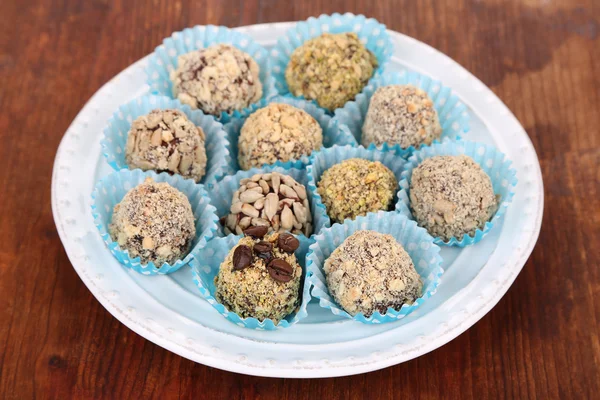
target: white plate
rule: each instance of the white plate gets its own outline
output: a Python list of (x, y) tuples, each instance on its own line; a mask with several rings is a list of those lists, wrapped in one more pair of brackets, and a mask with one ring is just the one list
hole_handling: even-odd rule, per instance
[[(395, 48), (394, 67), (415, 70), (440, 80), (452, 88), (469, 108), (472, 117), (471, 130), (466, 139), (496, 144), (514, 163), (519, 181), (514, 199), (503, 219), (481, 243), (465, 249), (443, 248), (442, 253), (446, 272), (437, 293), (418, 310), (401, 321), (380, 325), (366, 325), (338, 318), (316, 304), (309, 304), (309, 317), (291, 328), (275, 331), (256, 331), (238, 327), (220, 316), (209, 304), (200, 298), (187, 267), (169, 276), (146, 277), (120, 266), (105, 247), (93, 223), (90, 207), (92, 189), (97, 180), (112, 171), (100, 153), (100, 141), (105, 123), (118, 106), (147, 91), (144, 70), (147, 57), (130, 66), (101, 88), (84, 107), (66, 132), (56, 155), (52, 181), (52, 206), (57, 229), (73, 267), (93, 294), (110, 313), (135, 332), (170, 351), (197, 362), (226, 370), (255, 375), (279, 377), (319, 377), (349, 375), (375, 370), (406, 361), (438, 348), (469, 328), (492, 308), (509, 288), (532, 251), (540, 230), (543, 208), (543, 187), (541, 173), (535, 150), (522, 127), (504, 104), (481, 82), (447, 56), (412, 38), (390, 31)], [(277, 23), (238, 28), (269, 48), (293, 24)]]

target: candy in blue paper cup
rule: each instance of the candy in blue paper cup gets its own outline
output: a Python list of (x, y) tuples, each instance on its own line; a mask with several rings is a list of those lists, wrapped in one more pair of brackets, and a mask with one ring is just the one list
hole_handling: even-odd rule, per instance
[(198, 110), (193, 110), (177, 101), (164, 96), (145, 95), (121, 106), (108, 121), (101, 144), (103, 154), (111, 167), (116, 170), (128, 168), (125, 152), (129, 130), (133, 121), (137, 118), (148, 114), (153, 110), (175, 109), (185, 113), (191, 122), (202, 129), (205, 135), (205, 145), (207, 160), (205, 174), (199, 183), (210, 184), (229, 172), (232, 167), (232, 161), (230, 155), (230, 145), (222, 124), (218, 122), (212, 117), (204, 114)]
[[(191, 263), (193, 278), (202, 296), (225, 318), (239, 326), (259, 330), (272, 330), (289, 327), (307, 316), (307, 306), (311, 298), (309, 285), (306, 278), (306, 254), (312, 241), (308, 240), (301, 240), (299, 248), (295, 252), (298, 263), (304, 270), (300, 281), (299, 296), (302, 296), (297, 309), (276, 323), (271, 319), (267, 318), (260, 320), (253, 317), (242, 317), (234, 312), (229, 310), (217, 300), (216, 295), (215, 277), (218, 275), (221, 263), (226, 259), (230, 251), (236, 247), (242, 237), (231, 235), (223, 238), (216, 238), (208, 242), (207, 246), (195, 255)], [(248, 282), (248, 287), (240, 287), (239, 290), (252, 290), (252, 283)], [(262, 279), (272, 279), (269, 274), (259, 273)], [(259, 267), (249, 267), (254, 269)]]
[(477, 228), (473, 235), (465, 234), (461, 237), (453, 237), (446, 241), (440, 237), (435, 237), (435, 243), (439, 244), (462, 247), (479, 242), (503, 216), (514, 195), (513, 190), (517, 183), (516, 170), (511, 167), (512, 162), (501, 152), (491, 145), (465, 141), (445, 141), (442, 143), (438, 143), (415, 152), (408, 160), (403, 171), (397, 208), (400, 212), (410, 218), (414, 219), (412, 212), (410, 197), (410, 187), (413, 170), (426, 159), (436, 156), (454, 156), (465, 155), (471, 157), (489, 177), (498, 203), (498, 207), (492, 218), (482, 228)]
[[(320, 207), (326, 208), (320, 195), (317, 191), (318, 184), (324, 172), (335, 165), (349, 159), (356, 158), (380, 162), (392, 172), (399, 182), (406, 161), (402, 158), (398, 156), (392, 151), (384, 151), (376, 149), (366, 149), (362, 146), (356, 147), (347, 146), (336, 146), (314, 153), (311, 163), (307, 167), (307, 171), (309, 179), (308, 186), (309, 190), (318, 201)], [(397, 192), (395, 192), (392, 204), (395, 206), (397, 199)]]
[[(393, 45), (384, 25), (374, 19), (348, 13), (341, 15), (337, 13), (331, 15), (322, 15), (317, 18), (312, 17), (305, 21), (299, 22), (283, 36), (279, 38), (276, 47), (270, 51), (273, 58), (273, 73), (279, 93), (284, 94), (291, 93), (285, 74), (293, 52), (309, 40), (320, 36), (325, 33), (337, 34), (344, 33), (355, 33), (360, 41), (377, 60), (378, 65), (375, 69), (371, 79), (382, 71), (392, 55)], [(340, 89), (331, 86), (327, 93), (340, 93)], [(321, 80), (327, 81), (324, 85), (333, 85), (324, 75)], [(319, 105), (332, 111), (332, 107), (328, 107), (325, 103)], [(353, 71), (362, 70), (354, 68)], [(345, 77), (346, 83), (349, 77)]]
[[(309, 273), (308, 281), (312, 287), (312, 296), (318, 299), (321, 307), (329, 309), (333, 314), (352, 319), (367, 324), (378, 324), (399, 320), (412, 312), (435, 293), (439, 285), (443, 271), (441, 264), (440, 248), (433, 243), (433, 238), (422, 228), (418, 227), (416, 223), (401, 214), (381, 211), (356, 218), (354, 221), (347, 220), (342, 224), (336, 224), (329, 228), (323, 229), (320, 234), (315, 236), (315, 242), (310, 246), (307, 256), (307, 266)], [(390, 235), (403, 247), (410, 257), (423, 284), (421, 294), (412, 304), (403, 304), (400, 309), (388, 308), (384, 315), (379, 311), (374, 311), (368, 318), (361, 312), (351, 315), (339, 305), (331, 294), (327, 284), (326, 274), (323, 269), (326, 261), (337, 248), (350, 236), (356, 232), (368, 230)]]
[[(191, 179), (184, 179), (177, 175), (172, 176), (165, 173), (157, 174), (153, 171), (129, 170), (124, 169), (113, 173), (102, 179), (97, 183), (92, 194), (92, 216), (102, 238), (114, 257), (123, 265), (145, 275), (167, 274), (174, 272), (191, 261), (193, 254), (206, 245), (217, 230), (218, 218), (203, 185), (194, 183)], [(133, 258), (129, 256), (128, 251), (120, 248), (117, 242), (113, 241), (108, 228), (111, 222), (114, 208), (131, 189), (144, 182), (147, 178), (151, 178), (156, 182), (165, 182), (181, 192), (188, 198), (193, 212), (196, 231), (189, 253), (182, 259), (171, 265), (167, 263), (157, 266), (152, 262), (145, 264), (140, 264), (140, 257)]]
[[(287, 168), (279, 166), (266, 166), (262, 168), (256, 168), (246, 171), (240, 171), (233, 175), (227, 176), (217, 182), (209, 193), (212, 205), (216, 207), (216, 213), (221, 219), (218, 233), (224, 236), (228, 234), (242, 234), (243, 229), (256, 223), (266, 223), (272, 227), (274, 222), (280, 227), (282, 211), (279, 206), (284, 198), (289, 198), (293, 200), (290, 210), (296, 222), (300, 224), (299, 231), (304, 231), (304, 233), (297, 232), (300, 240), (308, 238), (317, 233), (323, 228), (329, 226), (329, 220), (322, 205), (314, 194), (308, 190), (308, 177), (305, 169)], [(232, 213), (232, 203), (235, 196), (239, 197), (239, 190), (242, 185), (256, 188), (263, 187), (273, 194), (269, 197), (263, 189), (262, 194), (258, 199), (247, 203), (253, 207), (251, 213), (256, 205), (258, 216), (256, 220), (242, 211)], [(304, 187), (304, 192), (299, 195), (292, 191), (290, 198), (288, 193), (276, 196), (272, 174), (278, 173), (280, 182), (293, 189), (294, 181), (287, 184), (282, 176), (288, 176)], [(272, 210), (276, 215), (269, 215), (267, 200), (271, 202), (271, 196), (279, 201), (277, 208)], [(310, 232), (307, 237), (305, 230), (308, 226)], [(306, 214), (306, 205), (309, 209)], [(273, 217), (277, 218), (276, 222)]]
[[(337, 123), (332, 122), (332, 118), (312, 102), (287, 96), (278, 96), (254, 106), (248, 116), (241, 116), (233, 117), (231, 121), (224, 126), (231, 146), (231, 156), (233, 160), (234, 172), (241, 169), (240, 163), (238, 158), (239, 152), (238, 146), (240, 133), (249, 116), (260, 110), (274, 103), (281, 103), (289, 105), (304, 111), (314, 118), (321, 128), (322, 132), (322, 143), (325, 148), (337, 145), (356, 145), (354, 138), (347, 130), (341, 130)], [(296, 159), (284, 160), (286, 161), (277, 160), (274, 164), (290, 168), (302, 168), (309, 163), (310, 154), (305, 154)], [(289, 141), (277, 140), (279, 141), (269, 145), (269, 148), (278, 152), (286, 152), (281, 146), (293, 142)]]
[[(371, 81), (360, 94), (356, 96), (355, 100), (349, 102), (342, 108), (336, 110), (334, 120), (338, 121), (342, 129), (348, 129), (358, 143), (366, 147), (375, 145), (366, 141), (362, 134), (364, 125), (371, 99), (376, 91), (380, 88), (392, 85), (412, 85), (425, 91), (431, 100), (438, 115), (442, 131), (439, 139), (435, 139), (434, 144), (446, 139), (459, 140), (460, 135), (469, 131), (469, 122), (470, 118), (467, 108), (452, 91), (449, 87), (444, 86), (440, 81), (434, 80), (427, 76), (417, 73), (403, 70), (399, 72), (385, 72)], [(404, 157), (408, 156), (416, 150), (414, 146), (403, 148), (398, 143), (382, 143), (374, 147), (393, 150), (398, 154)]]
[[(175, 32), (171, 37), (164, 39), (162, 44), (155, 49), (146, 68), (147, 81), (151, 92), (175, 98), (171, 73), (177, 69), (180, 56), (198, 50), (221, 44), (228, 44), (246, 53), (259, 65), (259, 79), (262, 86), (262, 95), (259, 100), (268, 99), (276, 95), (275, 81), (271, 74), (271, 68), (268, 51), (249, 36), (223, 26), (206, 25), (188, 28), (180, 32)], [(230, 112), (223, 112), (216, 116), (225, 121), (233, 114), (243, 114), (247, 112), (251, 104)], [(244, 90), (240, 89), (234, 93), (243, 94)], [(247, 88), (252, 89), (255, 85), (249, 84)], [(213, 114), (212, 110), (206, 109), (207, 113)], [(207, 97), (203, 94), (202, 98), (204, 102)], [(234, 66), (232, 70), (238, 70), (238, 66)], [(219, 68), (217, 64), (209, 67)], [(219, 93), (224, 89), (219, 87)], [(206, 64), (206, 58), (203, 62)]]

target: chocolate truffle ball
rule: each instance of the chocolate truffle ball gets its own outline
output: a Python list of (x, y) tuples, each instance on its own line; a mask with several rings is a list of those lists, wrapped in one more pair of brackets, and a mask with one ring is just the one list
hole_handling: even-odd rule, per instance
[(221, 219), (226, 234), (240, 234), (250, 226), (262, 226), (267, 227), (268, 231), (291, 232), (295, 234), (302, 234), (308, 237), (312, 232), (312, 216), (305, 186), (299, 183), (290, 176), (276, 172), (256, 174), (249, 178), (245, 178), (240, 181), (240, 187), (233, 195), (229, 214)]
[(121, 248), (128, 251), (131, 258), (140, 257), (141, 264), (146, 264), (151, 261), (159, 268), (164, 262), (172, 264), (178, 260), (184, 258), (190, 248), (196, 232), (193, 212), (188, 198), (182, 193), (167, 183), (157, 183), (148, 177), (144, 182), (129, 191), (124, 197), (121, 202), (114, 207), (112, 219), (109, 230), (112, 239), (118, 243)]
[(315, 100), (322, 107), (332, 111), (343, 106), (348, 101), (352, 100), (363, 88), (367, 84), (378, 64), (376, 58), (361, 42), (355, 33), (330, 34), (326, 33), (307, 41), (293, 52), (285, 72), (285, 78), (292, 94), (296, 96), (303, 96), (308, 99)]
[(234, 312), (243, 318), (254, 317), (260, 321), (271, 319), (275, 324), (297, 309), (300, 303), (300, 292), (302, 269), (298, 263), (294, 252), (298, 247), (299, 243), (292, 235), (275, 233), (262, 237), (266, 232), (266, 228), (261, 232), (257, 232), (258, 228), (250, 228), (249, 236), (242, 238), (230, 252), (220, 266), (218, 274), (215, 278), (216, 299), (230, 311)]
[(205, 146), (205, 135), (202, 129), (194, 125), (185, 114), (178, 110), (153, 110), (147, 115), (136, 118), (131, 125), (127, 140), (125, 154), (128, 167), (132, 169), (136, 168), (179, 174), (186, 178), (192, 178), (198, 183), (204, 175), (207, 162)]
[(345, 240), (325, 261), (324, 269), (328, 288), (334, 299), (345, 311), (354, 316), (358, 313), (363, 313), (368, 319), (376, 310), (385, 315), (389, 307), (399, 311), (403, 304), (412, 304), (421, 294), (423, 285), (410, 257), (403, 247), (390, 235), (368, 230), (361, 230), (354, 233)]
[(440, 138), (442, 131), (437, 112), (426, 92), (411, 85), (392, 85), (380, 87), (372, 96), (366, 116), (362, 131), (362, 143), (366, 148), (371, 142), (378, 146), (387, 143), (391, 145), (399, 144), (403, 149), (412, 146), (417, 148), (424, 144), (429, 145), (436, 139)]
[(427, 229), (430, 234), (447, 241), (454, 237), (460, 240), (465, 234), (473, 236), (478, 228), (482, 229), (493, 216), (497, 209), (498, 202), (493, 190), (490, 178), (473, 159), (464, 155), (459, 156), (437, 156), (426, 159), (413, 170), (410, 186), (410, 206), (412, 213), (419, 225)]
[(312, 116), (303, 110), (284, 103), (272, 103), (250, 115), (241, 128), (238, 143), (238, 159), (240, 167), (245, 170), (252, 168), (274, 163), (278, 160), (284, 162), (310, 155), (312, 151), (321, 148), (323, 139), (321, 127)]
[(330, 218), (335, 222), (342, 222), (347, 218), (352, 219), (370, 212), (376, 212), (380, 210), (388, 210), (393, 207), (394, 196), (398, 188), (398, 184), (395, 176), (391, 170), (381, 163), (358, 158), (351, 158), (331, 167), (322, 174), (317, 190), (321, 197)]
[(184, 103), (195, 109), (201, 109), (204, 113), (220, 116), (222, 112), (228, 113), (245, 108), (258, 101), (262, 96), (262, 86), (259, 76), (260, 71), (259, 66), (248, 54), (228, 44), (218, 44), (182, 55), (178, 59), (178, 66), (171, 74), (174, 96)]

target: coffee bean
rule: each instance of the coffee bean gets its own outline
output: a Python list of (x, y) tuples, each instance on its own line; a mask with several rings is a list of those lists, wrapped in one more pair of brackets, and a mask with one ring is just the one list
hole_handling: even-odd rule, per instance
[(243, 231), (244, 235), (249, 236), (256, 238), (261, 238), (265, 236), (265, 235), (268, 231), (268, 227), (266, 226), (251, 226)]
[(294, 270), (286, 261), (279, 259), (274, 259), (268, 264), (267, 269), (271, 278), (279, 282), (283, 282), (284, 283), (290, 281), (293, 277)]
[(252, 257), (252, 251), (249, 246), (243, 245), (239, 245), (235, 250), (233, 256), (233, 270), (238, 271), (246, 268), (251, 265)]
[(267, 263), (273, 258), (272, 251), (273, 246), (270, 242), (262, 241), (254, 245), (253, 249), (256, 256), (262, 259)]
[(293, 253), (299, 246), (299, 240), (294, 237), (293, 235), (284, 233), (279, 235), (277, 243), (279, 248), (283, 251), (289, 253)]

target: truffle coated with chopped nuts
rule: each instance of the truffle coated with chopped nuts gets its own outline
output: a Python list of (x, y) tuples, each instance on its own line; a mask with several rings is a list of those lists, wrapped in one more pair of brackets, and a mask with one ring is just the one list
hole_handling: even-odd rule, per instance
[(131, 189), (124, 197), (121, 202), (114, 207), (112, 220), (109, 226), (109, 232), (112, 239), (123, 249), (128, 251), (131, 258), (140, 257), (141, 264), (146, 264), (152, 261), (158, 268), (165, 262), (171, 264), (186, 256), (196, 233), (194, 217), (190, 203), (186, 196), (175, 188), (164, 182), (158, 183), (148, 177), (144, 182)]
[(179, 174), (186, 178), (192, 178), (198, 183), (205, 174), (207, 159), (205, 147), (205, 135), (202, 129), (194, 125), (185, 114), (178, 110), (166, 109), (168, 110), (153, 110), (148, 115), (140, 116), (134, 120), (129, 131), (126, 146), (125, 156), (128, 167), (132, 169), (137, 168), (144, 170), (154, 170), (158, 172), (168, 172), (172, 174)]
[(285, 72), (285, 78), (292, 94), (316, 101), (322, 107), (332, 111), (343, 106), (348, 101), (352, 100), (363, 88), (367, 84), (378, 64), (376, 57), (363, 45), (355, 33), (348, 33), (332, 34), (326, 33), (307, 41), (293, 52)]
[(429, 145), (436, 139), (440, 138), (442, 131), (437, 112), (426, 92), (421, 89), (411, 85), (390, 85), (378, 88), (371, 98), (368, 110), (362, 130), (362, 143), (366, 148), (371, 142), (378, 146), (387, 143), (391, 145), (399, 144), (403, 149), (412, 146), (418, 148), (423, 144)]
[(325, 261), (324, 268), (328, 288), (334, 299), (345, 311), (354, 316), (358, 313), (362, 313), (368, 318), (376, 311), (384, 315), (390, 307), (398, 311), (405, 304), (411, 304), (422, 295), (422, 281), (410, 257), (403, 247), (390, 235), (368, 230), (359, 230), (348, 237)]
[(259, 78), (260, 70), (259, 66), (250, 55), (228, 44), (218, 44), (182, 55), (178, 59), (178, 66), (171, 74), (174, 96), (184, 103), (195, 109), (201, 109), (204, 113), (220, 116), (222, 112), (228, 113), (245, 108), (258, 101), (262, 96), (263, 91), (261, 82)]
[(308, 237), (312, 232), (312, 216), (306, 188), (290, 176), (275, 171), (268, 173), (258, 173), (249, 178), (241, 179), (239, 189), (233, 193), (229, 215), (220, 218), (226, 234), (242, 234), (245, 229), (252, 226), (266, 226), (269, 232), (290, 232), (294, 234), (302, 234)]
[(215, 285), (216, 289), (215, 298), (229, 310), (243, 318), (254, 317), (260, 321), (271, 319), (276, 324), (282, 319), (296, 310), (300, 303), (300, 290), (302, 274), (302, 268), (298, 263), (293, 251), (298, 247), (288, 248), (281, 244), (280, 235), (293, 237), (288, 234), (273, 233), (264, 237), (243, 237), (229, 253), (220, 266), (218, 274), (215, 278)]
[(272, 103), (256, 111), (247, 118), (241, 129), (238, 141), (238, 159), (240, 167), (245, 170), (252, 168), (274, 163), (278, 160), (284, 162), (310, 155), (313, 150), (321, 149), (323, 138), (322, 129), (316, 120), (309, 114), (303, 110), (284, 103)]
[(490, 178), (473, 159), (465, 155), (457, 156), (437, 156), (426, 159), (413, 170), (410, 186), (410, 206), (412, 213), (419, 225), (427, 229), (430, 234), (448, 241), (454, 236), (459, 240), (466, 234), (473, 236), (478, 228), (482, 229), (495, 213), (498, 205), (497, 197), (495, 196)]
[(385, 211), (390, 209), (393, 205), (394, 196), (398, 188), (398, 184), (395, 176), (391, 170), (381, 163), (358, 158), (352, 158), (335, 165), (324, 172), (319, 180), (317, 190), (326, 207), (327, 213), (332, 220), (341, 223), (345, 218), (353, 219), (368, 212)]

